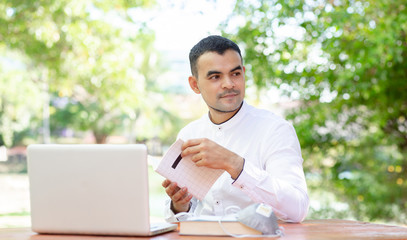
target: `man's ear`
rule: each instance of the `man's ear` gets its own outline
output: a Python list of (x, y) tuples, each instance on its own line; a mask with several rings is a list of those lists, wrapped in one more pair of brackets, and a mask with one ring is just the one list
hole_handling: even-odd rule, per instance
[(190, 77), (188, 78), (189, 84), (191, 88), (195, 93), (199, 94), (201, 93), (198, 86), (198, 79), (197, 81), (196, 77), (192, 76), (188, 76)]

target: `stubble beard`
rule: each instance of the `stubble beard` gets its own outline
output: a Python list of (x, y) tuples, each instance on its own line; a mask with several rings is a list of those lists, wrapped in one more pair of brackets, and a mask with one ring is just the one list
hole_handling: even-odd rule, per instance
[[(221, 109), (221, 108), (208, 105), (211, 109), (219, 113), (229, 113), (237, 111), (241, 106), (243, 102), (243, 100), (242, 100), (232, 109)], [(240, 95), (240, 91), (238, 90), (233, 90), (225, 92), (217, 95), (217, 99), (219, 100), (220, 99), (224, 96), (231, 93), (236, 94), (239, 96)]]

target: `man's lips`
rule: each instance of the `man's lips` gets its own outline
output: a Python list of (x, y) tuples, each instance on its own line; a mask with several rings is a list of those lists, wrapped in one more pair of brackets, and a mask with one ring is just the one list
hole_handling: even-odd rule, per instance
[(219, 98), (231, 98), (236, 96), (240, 94), (240, 92), (236, 91), (232, 91), (234, 92), (229, 92), (221, 94), (220, 94)]
[(237, 96), (237, 94), (228, 94), (221, 96), (221, 98), (225, 98)]

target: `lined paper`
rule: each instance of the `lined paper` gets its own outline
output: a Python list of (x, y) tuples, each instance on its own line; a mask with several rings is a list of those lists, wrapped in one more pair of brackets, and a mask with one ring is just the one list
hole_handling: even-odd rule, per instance
[(202, 200), (205, 196), (209, 190), (219, 177), (223, 174), (224, 170), (220, 169), (213, 169), (205, 167), (197, 167), (191, 159), (190, 155), (183, 158), (180, 157), (181, 151), (181, 147), (184, 140), (178, 139), (169, 149), (163, 158), (158, 166), (155, 171), (159, 173), (159, 174), (173, 182), (176, 182), (180, 188), (184, 187), (188, 187), (188, 192), (192, 194), (196, 199)]

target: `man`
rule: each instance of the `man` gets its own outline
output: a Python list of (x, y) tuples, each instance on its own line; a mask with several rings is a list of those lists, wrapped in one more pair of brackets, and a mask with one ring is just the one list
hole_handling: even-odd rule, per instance
[(245, 69), (239, 47), (234, 42), (220, 36), (210, 36), (203, 39), (192, 48), (189, 56), (192, 75), (188, 78), (191, 89), (196, 93), (201, 95), (208, 107), (209, 113), (201, 118), (189, 124), (180, 131), (178, 137), (185, 141), (182, 147), (182, 157), (189, 155), (197, 166), (203, 166), (216, 169), (224, 169), (225, 173), (216, 182), (202, 201), (193, 198), (186, 188), (179, 188), (175, 182), (165, 180), (162, 184), (171, 200), (168, 205), (167, 221), (176, 221), (174, 214), (182, 212), (188, 212), (197, 215), (224, 215), (232, 207), (244, 208), (254, 203), (264, 203), (270, 205), (277, 217), (285, 221), (294, 222), (301, 222), (307, 214), (309, 203), (306, 184), (302, 166), (302, 160), (299, 142), (294, 129), (288, 122), (268, 111), (255, 108), (249, 105), (244, 101), (245, 91)]

